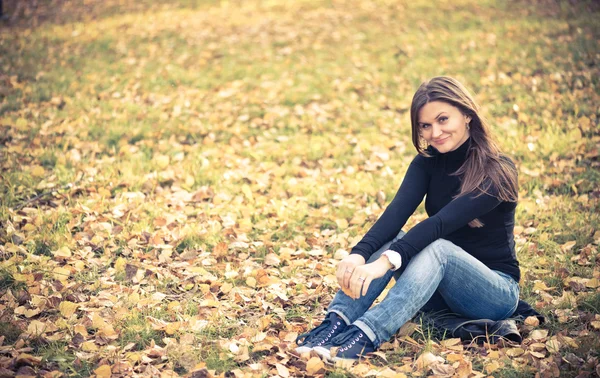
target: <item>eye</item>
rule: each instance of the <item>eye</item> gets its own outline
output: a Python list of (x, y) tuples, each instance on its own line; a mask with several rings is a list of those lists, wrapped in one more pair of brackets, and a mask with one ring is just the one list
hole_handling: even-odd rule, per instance
[(430, 127), (430, 125), (428, 124), (420, 124), (420, 128), (422, 129), (426, 129)]
[(448, 117), (444, 116), (443, 116), (439, 118), (439, 122), (441, 123), (445, 123), (448, 119)]

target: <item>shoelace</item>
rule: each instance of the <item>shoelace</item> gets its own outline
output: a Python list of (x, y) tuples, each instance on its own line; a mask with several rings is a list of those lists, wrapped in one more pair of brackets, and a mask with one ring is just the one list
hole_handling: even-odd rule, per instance
[(351, 326), (348, 330), (334, 337), (333, 340), (334, 343), (341, 346), (339, 351), (345, 351), (349, 349), (359, 341), (364, 338), (364, 334), (357, 327)]
[[(305, 345), (307, 343), (311, 340), (318, 338), (320, 334), (328, 328), (329, 328), (332, 322), (330, 318), (326, 318), (319, 326), (309, 332), (299, 335), (296, 340), (296, 344), (299, 346)], [(337, 321), (337, 324), (334, 325), (334, 329), (341, 325), (341, 321)], [(328, 340), (331, 336), (331, 332), (330, 332), (324, 340)]]
[[(337, 329), (341, 324), (340, 320), (339, 322), (338, 320), (326, 337), (318, 343), (315, 345), (320, 346), (326, 344)], [(317, 336), (315, 336), (315, 339), (319, 337)]]

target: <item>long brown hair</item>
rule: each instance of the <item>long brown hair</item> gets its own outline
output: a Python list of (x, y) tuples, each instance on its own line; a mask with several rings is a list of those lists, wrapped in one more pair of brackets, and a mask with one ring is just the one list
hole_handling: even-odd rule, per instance
[[(503, 156), (499, 147), (490, 135), (488, 122), (479, 113), (479, 107), (467, 89), (455, 79), (445, 76), (439, 76), (422, 83), (414, 95), (411, 106), (412, 139), (417, 152), (423, 155), (428, 156), (419, 134), (419, 126), (418, 113), (425, 104), (435, 101), (441, 101), (456, 107), (466, 116), (470, 116), (469, 130), (471, 142), (466, 160), (463, 164), (454, 174), (461, 177), (460, 191), (454, 198), (472, 193), (479, 195), (484, 193), (489, 194), (490, 184), (495, 189), (493, 195), (502, 201), (516, 202), (518, 198), (518, 189), (517, 172), (513, 164)], [(472, 227), (480, 227), (484, 225), (476, 219), (468, 224)]]

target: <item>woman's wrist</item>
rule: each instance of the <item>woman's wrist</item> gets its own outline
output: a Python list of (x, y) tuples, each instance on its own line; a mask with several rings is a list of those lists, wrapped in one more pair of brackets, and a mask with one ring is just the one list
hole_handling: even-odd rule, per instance
[(387, 250), (382, 254), (382, 258), (385, 258), (388, 262), (391, 267), (390, 269), (395, 271), (399, 269), (400, 268), (402, 264), (402, 260), (401, 256), (398, 252), (391, 250)]
[(387, 268), (387, 270), (392, 270), (394, 269), (394, 265), (391, 262), (387, 256), (383, 255), (378, 259), (379, 262)]

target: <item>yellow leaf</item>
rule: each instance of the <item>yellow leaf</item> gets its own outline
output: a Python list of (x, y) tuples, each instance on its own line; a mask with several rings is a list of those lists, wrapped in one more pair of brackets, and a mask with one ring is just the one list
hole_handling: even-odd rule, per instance
[(521, 348), (512, 348), (507, 350), (506, 351), (506, 355), (508, 355), (510, 357), (517, 357), (525, 353), (525, 351)]
[(308, 374), (313, 375), (317, 374), (319, 371), (325, 368), (325, 366), (323, 362), (320, 358), (317, 357), (313, 357), (307, 362), (306, 366), (306, 370)]
[(343, 230), (347, 229), (349, 225), (347, 220), (345, 219), (336, 219), (335, 222), (339, 229)]
[(255, 288), (257, 284), (257, 283), (256, 279), (253, 277), (248, 277), (246, 280), (246, 284), (250, 287)]
[(448, 362), (452, 363), (462, 361), (464, 360), (464, 357), (462, 355), (458, 354), (448, 354), (446, 358)]
[(567, 252), (571, 250), (576, 244), (576, 241), (569, 241), (562, 245), (561, 244), (561, 249), (563, 252)]
[(249, 186), (250, 185), (244, 184), (241, 189), (242, 191), (242, 192), (249, 201), (253, 201), (253, 194)]
[(170, 162), (170, 158), (168, 156), (164, 155), (159, 155), (155, 157), (154, 160), (156, 164), (160, 169), (164, 169), (167, 168)]
[(195, 181), (194, 177), (188, 174), (189, 175), (185, 175), (185, 185), (188, 187), (192, 187), (194, 185)]
[(31, 171), (31, 175), (35, 177), (42, 177), (45, 175), (45, 171), (43, 167), (39, 166), (34, 166)]
[(93, 352), (98, 350), (99, 349), (97, 345), (92, 341), (87, 341), (81, 344), (81, 349), (85, 352)]
[(39, 308), (34, 308), (32, 309), (26, 309), (24, 312), (25, 317), (30, 318), (37, 315), (41, 312), (41, 309)]
[(537, 292), (538, 291), (545, 291), (555, 289), (555, 287), (548, 287), (545, 282), (544, 282), (540, 280), (535, 280), (533, 290)]
[(180, 302), (178, 301), (172, 301), (174, 302), (170, 302), (167, 307), (169, 311), (180, 311), (182, 307)]
[(68, 319), (69, 318), (74, 314), (78, 307), (78, 304), (68, 301), (62, 301), (59, 305), (59, 310), (61, 314), (64, 317)]
[(118, 338), (118, 334), (117, 334), (112, 326), (108, 323), (97, 313), (93, 313), (91, 317), (92, 319), (92, 326), (98, 330), (97, 334), (109, 339), (114, 339)]
[(67, 282), (70, 276), (70, 270), (62, 267), (57, 267), (53, 269), (53, 274), (54, 278), (62, 282)]
[(169, 335), (174, 335), (181, 327), (181, 322), (172, 322), (174, 323), (169, 323), (165, 328), (165, 332)]
[(45, 332), (47, 328), (46, 324), (38, 320), (32, 320), (28, 326), (27, 331), (28, 334), (33, 335), (40, 335)]
[(551, 353), (558, 353), (560, 349), (560, 344), (556, 338), (557, 337), (552, 337), (551, 339), (546, 342), (546, 349)]
[(210, 299), (206, 300), (203, 300), (200, 304), (200, 306), (205, 307), (211, 307), (216, 308), (220, 307), (220, 303), (218, 301)]
[(58, 250), (54, 252), (53, 253), (54, 257), (60, 259), (64, 259), (68, 258), (72, 256), (72, 254), (69, 248), (65, 246), (63, 246)]
[(103, 365), (94, 370), (94, 374), (95, 373), (97, 378), (110, 378), (112, 373), (111, 370), (110, 366), (106, 365)]
[(600, 321), (593, 321), (590, 323), (593, 328), (597, 330), (600, 330)]
[(495, 360), (490, 363), (486, 365), (485, 364), (485, 369), (488, 374), (490, 374), (495, 371), (499, 369), (501, 366), (499, 362)]
[(290, 376), (289, 370), (283, 365), (278, 363), (277, 362), (276, 367), (277, 371), (280, 376), (286, 378)]
[(600, 280), (597, 278), (592, 278), (586, 283), (586, 287), (591, 288), (598, 288), (600, 285)]
[(116, 261), (115, 262), (114, 267), (117, 272), (123, 272), (127, 263), (127, 261), (126, 259), (122, 257), (118, 257)]
[(89, 336), (88, 335), (87, 328), (82, 324), (76, 324), (73, 329), (75, 333), (78, 333), (85, 337)]
[(125, 354), (125, 358), (130, 362), (134, 364), (140, 361), (142, 356), (141, 355), (139, 352), (129, 352)]

